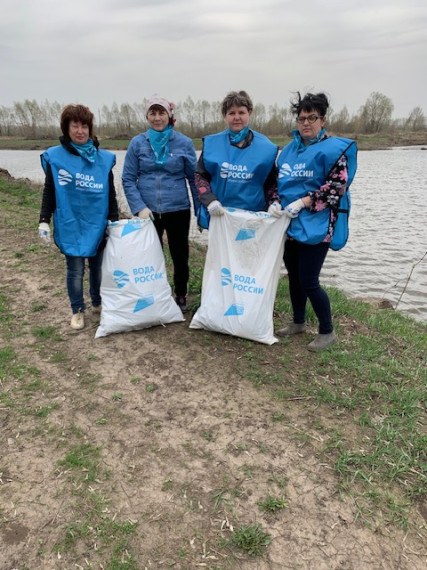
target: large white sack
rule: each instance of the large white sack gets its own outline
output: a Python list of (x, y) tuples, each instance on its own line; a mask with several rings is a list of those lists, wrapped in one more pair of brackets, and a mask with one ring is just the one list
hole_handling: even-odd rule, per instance
[(130, 219), (109, 223), (107, 228), (108, 238), (102, 262), (102, 279), (101, 286), (102, 308), (100, 324), (94, 338), (102, 337), (114, 333), (141, 329), (162, 324), (184, 321), (183, 314), (172, 297), (171, 290), (167, 277), (164, 256), (154, 225), (151, 220)]
[(201, 304), (190, 324), (190, 328), (197, 329), (201, 328), (221, 333), (228, 334), (272, 345), (278, 340), (274, 335), (273, 314), (274, 304), (283, 256), (285, 233), (289, 224), (288, 217), (275, 218), (266, 213), (226, 208), (224, 216), (211, 216), (209, 228), (208, 247), (203, 276)]

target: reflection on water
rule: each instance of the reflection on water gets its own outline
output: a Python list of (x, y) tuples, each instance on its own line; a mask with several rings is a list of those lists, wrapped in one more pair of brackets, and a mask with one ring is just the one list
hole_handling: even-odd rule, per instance
[[(352, 296), (384, 298), (390, 300), (393, 306), (419, 320), (427, 322), (427, 209), (424, 202), (427, 191), (427, 150), (416, 147), (379, 151), (360, 151), (358, 171), (352, 186), (352, 209), (350, 221), (350, 238), (345, 248), (337, 253), (332, 251), (328, 254), (322, 273), (322, 282), (328, 285), (336, 286)], [(43, 182), (43, 174), (40, 164), (40, 151), (0, 151), (0, 168), (6, 168), (13, 177), (25, 177), (38, 182)], [(120, 176), (122, 170), (125, 152), (118, 150), (115, 179), (118, 192), (122, 195)], [(191, 229), (191, 239), (207, 243), (207, 231), (200, 234), (195, 225)]]

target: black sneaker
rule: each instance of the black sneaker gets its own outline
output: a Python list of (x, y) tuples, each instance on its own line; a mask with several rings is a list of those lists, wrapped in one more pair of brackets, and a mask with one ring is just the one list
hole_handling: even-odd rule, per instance
[(176, 296), (175, 299), (176, 302), (179, 307), (183, 313), (187, 311), (187, 301), (186, 296)]

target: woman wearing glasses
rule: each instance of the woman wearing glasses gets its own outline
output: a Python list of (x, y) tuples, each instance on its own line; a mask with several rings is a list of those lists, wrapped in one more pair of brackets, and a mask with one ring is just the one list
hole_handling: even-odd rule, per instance
[(338, 341), (333, 328), (330, 302), (327, 294), (321, 287), (319, 281), (320, 272), (333, 238), (340, 200), (348, 188), (356, 171), (357, 148), (355, 141), (337, 137), (330, 137), (325, 130), (326, 116), (329, 105), (328, 99), (324, 93), (313, 94), (309, 93), (302, 97), (299, 92), (291, 105), (291, 112), (296, 115), (297, 129), (293, 131), (293, 141), (284, 148), (278, 158), (279, 175), (278, 188), (281, 203), (277, 202), (269, 209), (276, 217), (285, 214), (291, 218), (285, 245), (284, 261), (288, 273), (290, 294), (293, 311), (293, 322), (276, 332), (280, 337), (306, 332), (306, 304), (309, 299), (319, 322), (318, 333), (307, 349), (320, 352)]

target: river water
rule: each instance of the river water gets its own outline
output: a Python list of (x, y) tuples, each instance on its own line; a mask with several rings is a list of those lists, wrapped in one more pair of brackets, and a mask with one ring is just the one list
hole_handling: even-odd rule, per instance
[[(358, 151), (358, 170), (351, 189), (352, 207), (350, 222), (350, 238), (345, 248), (339, 252), (329, 251), (323, 268), (321, 279), (324, 284), (338, 287), (351, 296), (372, 297), (389, 300), (396, 309), (420, 321), (427, 322), (427, 151), (419, 147), (396, 147), (390, 150), (368, 151)], [(22, 151), (0, 150), (0, 168), (5, 168), (14, 177), (24, 177), (37, 182), (43, 182), (43, 174), (40, 164), (40, 151)], [(115, 170), (115, 178), (121, 207), (125, 206), (120, 181), (125, 151), (116, 151), (117, 163)], [(191, 239), (207, 243), (207, 231), (200, 234), (195, 225), (191, 229)]]

